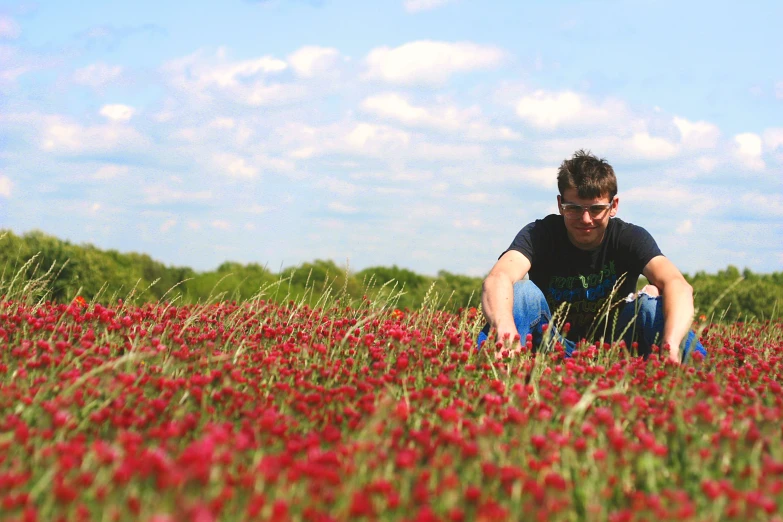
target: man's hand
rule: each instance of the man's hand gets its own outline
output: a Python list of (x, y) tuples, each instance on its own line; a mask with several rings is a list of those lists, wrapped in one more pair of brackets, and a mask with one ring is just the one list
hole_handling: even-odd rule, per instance
[(499, 259), (482, 285), (482, 307), (484, 314), (493, 326), (497, 334), (496, 354), (497, 359), (503, 358), (504, 351), (509, 355), (518, 353), (522, 350), (519, 333), (516, 327), (512, 311), (513, 303), (513, 287), (515, 282), (524, 278), (531, 266), (530, 261), (521, 253), (510, 249)]
[(680, 365), (680, 344), (691, 328), (694, 313), (693, 298), (693, 290), (676, 267), (666, 258), (661, 255), (650, 260), (642, 272), (652, 284), (659, 289), (663, 298), (663, 305), (664, 325), (661, 346), (670, 346), (668, 359), (676, 364)]
[(498, 329), (498, 340), (499, 348), (496, 344), (496, 353), (495, 355), (497, 360), (503, 359), (504, 357), (517, 355), (522, 352), (521, 337), (515, 327), (512, 329)]
[(675, 345), (668, 343), (663, 344), (664, 349), (668, 354), (668, 358), (667, 356), (668, 361), (677, 365), (681, 365), (681, 356), (679, 348), (679, 344)]

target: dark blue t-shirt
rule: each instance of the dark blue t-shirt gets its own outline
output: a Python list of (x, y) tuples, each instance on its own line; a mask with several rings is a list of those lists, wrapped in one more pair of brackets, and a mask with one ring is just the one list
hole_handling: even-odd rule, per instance
[[(526, 226), (518, 233), (508, 250), (517, 250), (530, 260), (531, 266), (529, 273), (530, 280), (541, 288), (553, 314), (564, 302), (571, 305), (565, 320), (572, 326), (566, 338), (577, 341), (585, 337), (594, 340), (600, 337), (604, 323), (595, 319), (601, 313), (600, 319), (604, 318), (608, 299), (612, 294), (611, 304), (615, 304), (636, 290), (637, 281), (647, 263), (662, 253), (652, 237), (644, 228), (614, 218), (610, 219), (601, 245), (593, 250), (582, 250), (573, 245), (568, 237), (563, 217), (559, 215), (550, 215)], [(609, 329), (612, 325), (611, 319), (618, 308), (611, 308)], [(613, 287), (623, 279), (612, 296)]]

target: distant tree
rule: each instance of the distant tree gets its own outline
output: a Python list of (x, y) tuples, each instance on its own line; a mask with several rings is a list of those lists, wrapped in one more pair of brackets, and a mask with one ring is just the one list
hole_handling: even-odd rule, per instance
[(442, 289), (444, 301), (443, 305), (450, 310), (455, 310), (469, 306), (476, 306), (480, 303), (481, 295), (482, 278), (453, 274), (446, 271), (442, 270), (438, 272), (436, 288)]
[(355, 277), (366, 288), (365, 292), (372, 296), (383, 290), (388, 296), (391, 291), (402, 294), (397, 303), (398, 307), (412, 309), (419, 306), (433, 279), (394, 265), (391, 267), (373, 266), (357, 272)]
[[(247, 300), (256, 297), (262, 292), (265, 299), (305, 299), (313, 305), (328, 288), (332, 296), (357, 301), (365, 295), (376, 299), (384, 284), (391, 282), (384, 290), (404, 291), (395, 305), (412, 309), (420, 307), (427, 294), (438, 297), (436, 305), (450, 310), (479, 305), (482, 278), (455, 274), (442, 270), (434, 277), (418, 274), (405, 268), (376, 266), (353, 273), (329, 260), (318, 260), (287, 268), (276, 274), (256, 263), (244, 264), (228, 260), (212, 271), (197, 272), (187, 267), (169, 267), (143, 253), (121, 253), (115, 250), (102, 250), (90, 244), (76, 245), (36, 230), (19, 236), (8, 230), (0, 230), (0, 286), (5, 287), (30, 259), (35, 259), (25, 270), (24, 279), (40, 276), (51, 268), (50, 298), (62, 302), (73, 299), (77, 292), (88, 300), (97, 296), (104, 301), (133, 294), (137, 302), (158, 300), (165, 294), (167, 300), (179, 299), (183, 302), (203, 302), (209, 299)], [(733, 264), (715, 274), (699, 271), (692, 275), (683, 274), (694, 289), (694, 303), (698, 314), (710, 314), (732, 320), (750, 317), (780, 319), (783, 302), (783, 272), (757, 274), (746, 268), (741, 271)]]

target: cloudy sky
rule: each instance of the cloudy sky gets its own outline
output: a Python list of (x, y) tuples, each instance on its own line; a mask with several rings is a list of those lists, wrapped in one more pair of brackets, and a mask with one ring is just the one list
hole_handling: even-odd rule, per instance
[(779, 29), (783, 3), (775, 0), (749, 2), (650, 0), (562, 1), (441, 0), (97, 1), (0, 1), (0, 227), (22, 233), (36, 228), (73, 242), (146, 253), (166, 263), (210, 270), (225, 260), (262, 263), (274, 270), (319, 258), (356, 268), (393, 264), (431, 275), (441, 270), (483, 276), (523, 225), (556, 210), (556, 167), (581, 147), (612, 162), (619, 177), (620, 217), (649, 229), (666, 255), (685, 272), (716, 271), (730, 264), (760, 272), (783, 271), (783, 46)]

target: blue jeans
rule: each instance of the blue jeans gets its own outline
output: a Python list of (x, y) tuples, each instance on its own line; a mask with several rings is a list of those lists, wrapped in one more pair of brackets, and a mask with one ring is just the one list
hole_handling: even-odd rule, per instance
[[(626, 330), (622, 338), (629, 350), (634, 340), (638, 343), (638, 354), (646, 358), (650, 354), (653, 343), (661, 343), (664, 322), (663, 309), (663, 298), (659, 296), (652, 296), (642, 293), (634, 300), (625, 303), (618, 317), (614, 334), (618, 335)], [(531, 334), (534, 348), (542, 342), (544, 332), (543, 325), (551, 323), (551, 311), (543, 293), (532, 281), (525, 279), (515, 283), (512, 311), (517, 329), (524, 344), (527, 334)], [(694, 350), (706, 357), (707, 352), (696, 336), (695, 332), (689, 331), (683, 349), (682, 360), (686, 361), (689, 355)], [(564, 338), (556, 332), (556, 338), (563, 346), (566, 357), (570, 357), (575, 349), (575, 342)], [(490, 324), (487, 324), (477, 337), (478, 346), (487, 339)], [(631, 323), (636, 315), (635, 324)]]

